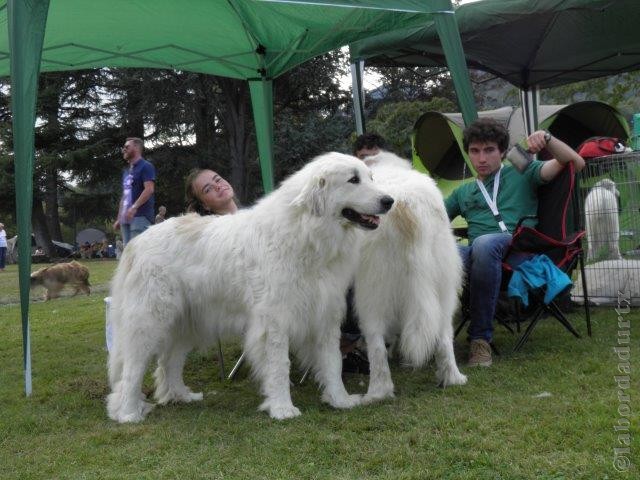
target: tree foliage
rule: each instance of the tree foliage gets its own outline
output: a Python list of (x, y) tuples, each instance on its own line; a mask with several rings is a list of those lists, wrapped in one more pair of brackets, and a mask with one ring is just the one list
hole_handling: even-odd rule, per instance
[[(96, 70), (41, 74), (39, 87), (35, 146), (33, 227), (38, 243), (50, 250), (50, 239), (72, 241), (69, 232), (92, 226), (109, 230), (121, 195), (120, 176), (124, 165), (119, 148), (128, 136), (137, 136), (145, 139), (145, 157), (153, 162), (157, 170), (156, 205), (165, 205), (172, 216), (184, 211), (184, 178), (192, 167), (212, 168), (230, 180), (241, 202), (247, 205), (262, 193), (262, 188), (248, 86), (244, 81), (181, 71), (107, 68)], [(344, 53), (334, 52), (306, 63), (274, 81), (276, 156), (276, 181), (296, 169), (311, 157), (329, 148), (342, 149), (351, 132), (350, 120), (344, 113), (349, 104), (348, 92), (339, 84), (340, 71), (347, 69)], [(10, 233), (15, 231), (15, 196), (9, 84), (5, 81), (0, 87), (0, 216)]]
[[(119, 149), (127, 136), (139, 136), (145, 139), (145, 157), (153, 162), (157, 170), (156, 205), (166, 205), (170, 216), (184, 211), (184, 176), (193, 167), (212, 168), (230, 180), (242, 204), (250, 204), (263, 193), (247, 82), (184, 71), (106, 68), (95, 70), (41, 74), (37, 107), (35, 150), (33, 227), (39, 243), (49, 244), (50, 238), (73, 242), (73, 231), (92, 226), (108, 230), (115, 214), (121, 192), (120, 179), (124, 163)], [(346, 53), (335, 51), (305, 63), (274, 80), (275, 183), (316, 155), (328, 150), (349, 151), (354, 137), (350, 93), (341, 81), (348, 73)], [(376, 131), (387, 139), (392, 149), (403, 156), (410, 157), (410, 138), (415, 121), (426, 111), (457, 111), (456, 99), (450, 75), (441, 69), (416, 68), (374, 68), (380, 80), (380, 87), (366, 95), (367, 130)], [(542, 91), (542, 101), (548, 103), (568, 103), (580, 100), (602, 100), (618, 108), (627, 116), (640, 110), (637, 92), (640, 86), (640, 73), (630, 73), (607, 79), (595, 80)], [(15, 194), (9, 85), (0, 79), (0, 216), (10, 235), (15, 232)], [(518, 103), (517, 91), (500, 80), (493, 80), (485, 74), (471, 72), (478, 107), (484, 109)]]

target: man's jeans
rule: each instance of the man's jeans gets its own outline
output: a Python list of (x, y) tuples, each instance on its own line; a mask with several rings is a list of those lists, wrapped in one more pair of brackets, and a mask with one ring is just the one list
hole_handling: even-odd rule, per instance
[(129, 242), (131, 240), (146, 230), (150, 225), (151, 227), (151, 222), (147, 218), (143, 216), (137, 216), (133, 218), (133, 219), (131, 224), (121, 224), (121, 231), (123, 238), (123, 243), (125, 247)]
[(468, 332), (470, 339), (484, 339), (491, 343), (493, 330), (493, 320), (502, 277), (502, 261), (507, 252), (511, 239), (511, 235), (504, 233), (482, 235), (476, 238), (471, 246), (458, 246), (465, 270), (470, 297), (470, 321)]

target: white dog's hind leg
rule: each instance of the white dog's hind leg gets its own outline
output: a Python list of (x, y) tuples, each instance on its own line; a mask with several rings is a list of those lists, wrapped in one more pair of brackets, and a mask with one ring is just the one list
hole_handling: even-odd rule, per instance
[(361, 404), (362, 396), (357, 394), (349, 394), (345, 388), (343, 383), (341, 374), (342, 370), (342, 358), (339, 347), (340, 341), (340, 330), (337, 324), (329, 334), (317, 339), (314, 354), (315, 357), (314, 364), (316, 371), (316, 378), (322, 389), (322, 393), (321, 400), (327, 403), (334, 408), (347, 409)]
[(158, 404), (164, 405), (170, 402), (179, 402), (188, 403), (194, 401), (199, 401), (203, 399), (203, 395), (201, 392), (197, 393), (192, 392), (184, 383), (183, 376), (183, 370), (187, 355), (191, 349), (190, 345), (178, 341), (169, 347), (168, 351), (161, 354), (158, 360), (158, 367), (154, 373), (156, 389), (155, 387), (154, 398)]
[(440, 337), (435, 349), (436, 375), (439, 386), (444, 387), (455, 385), (463, 385), (467, 383), (467, 377), (459, 371), (454, 354), (453, 343), (453, 336), (451, 328), (447, 328), (448, 331)]
[(153, 407), (153, 405), (144, 401), (144, 397), (141, 391), (142, 381), (150, 356), (149, 350), (144, 349), (132, 350), (131, 355), (124, 360), (121, 379), (107, 398), (107, 409), (110, 418), (121, 423), (136, 422), (142, 421), (147, 414)]
[(370, 374), (368, 390), (363, 399), (363, 403), (368, 403), (394, 397), (394, 387), (388, 362), (388, 354), (382, 334), (376, 333), (374, 334), (366, 333), (365, 338), (367, 345), (367, 351), (369, 362)]
[(290, 367), (289, 352), (289, 340), (286, 334), (276, 326), (270, 325), (265, 329), (254, 324), (247, 333), (245, 341), (245, 351), (252, 365), (253, 370), (261, 385), (261, 391), (266, 398), (260, 406), (259, 410), (268, 412), (271, 417), (279, 420), (296, 417), (301, 414), (300, 410), (293, 405), (290, 393), (289, 371)]

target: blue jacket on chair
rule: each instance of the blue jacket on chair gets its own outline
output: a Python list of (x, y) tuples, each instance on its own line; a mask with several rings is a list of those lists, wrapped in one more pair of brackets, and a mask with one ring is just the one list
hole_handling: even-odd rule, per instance
[(537, 255), (515, 267), (515, 268), (508, 286), (508, 297), (519, 297), (526, 308), (528, 305), (528, 294), (529, 290), (540, 288), (546, 285), (546, 291), (544, 297), (544, 303), (548, 304), (560, 293), (573, 283), (570, 278), (561, 270), (545, 255)]

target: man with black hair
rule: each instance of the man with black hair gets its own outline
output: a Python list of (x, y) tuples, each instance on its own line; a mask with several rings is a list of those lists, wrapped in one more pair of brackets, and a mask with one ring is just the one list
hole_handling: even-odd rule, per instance
[[(511, 234), (522, 217), (537, 214), (537, 187), (554, 179), (568, 162), (573, 162), (576, 171), (582, 170), (585, 164), (583, 159), (568, 145), (543, 130), (536, 131), (527, 138), (528, 151), (535, 154), (544, 149), (555, 158), (544, 162), (534, 160), (521, 173), (511, 165), (503, 166), (502, 163), (509, 145), (509, 134), (504, 126), (491, 118), (483, 118), (474, 122), (465, 129), (463, 135), (463, 145), (476, 172), (476, 181), (463, 184), (453, 191), (445, 202), (449, 218), (453, 219), (459, 215), (466, 219), (468, 226), (469, 245), (459, 247), (468, 281), (470, 300), (470, 320), (468, 330), (470, 345), (469, 366), (491, 366), (492, 360), (490, 344), (492, 340), (494, 315), (502, 277), (502, 262), (511, 241)], [(535, 227), (536, 220), (526, 220), (523, 225)]]
[(362, 160), (366, 157), (376, 155), (382, 150), (387, 150), (386, 142), (381, 136), (375, 133), (366, 133), (357, 137), (353, 148), (354, 156)]

